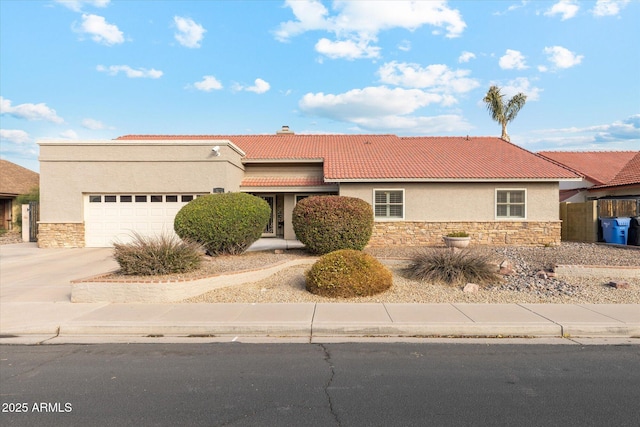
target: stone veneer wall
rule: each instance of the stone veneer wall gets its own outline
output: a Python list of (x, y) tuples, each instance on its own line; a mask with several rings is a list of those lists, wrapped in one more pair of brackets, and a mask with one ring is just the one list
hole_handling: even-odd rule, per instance
[(38, 223), (38, 247), (43, 248), (76, 248), (85, 246), (85, 230), (84, 223)]
[(471, 244), (490, 245), (513, 245), (532, 246), (557, 245), (561, 243), (561, 221), (482, 221), (480, 222), (375, 222), (372, 237), (369, 243), (371, 247), (390, 246), (428, 246), (443, 245), (443, 236), (456, 231), (465, 231), (471, 236)]

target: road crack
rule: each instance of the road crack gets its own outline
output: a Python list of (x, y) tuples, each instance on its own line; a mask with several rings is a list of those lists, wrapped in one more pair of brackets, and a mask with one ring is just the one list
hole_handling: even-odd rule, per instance
[(327, 399), (328, 404), (330, 412), (336, 422), (336, 425), (341, 426), (341, 423), (337, 413), (336, 413), (331, 396), (329, 392), (329, 389), (331, 386), (335, 376), (335, 369), (334, 365), (332, 361), (331, 354), (329, 350), (325, 344), (318, 344), (322, 349), (324, 353), (324, 361), (328, 364), (330, 371), (330, 375), (324, 387), (324, 392)]

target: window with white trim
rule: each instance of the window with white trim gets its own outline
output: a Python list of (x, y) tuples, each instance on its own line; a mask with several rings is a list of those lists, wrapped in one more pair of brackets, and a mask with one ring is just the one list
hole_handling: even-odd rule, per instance
[(497, 189), (496, 192), (496, 218), (526, 218), (526, 190), (522, 189), (506, 190)]
[(374, 214), (376, 219), (404, 219), (404, 190), (402, 189), (397, 190), (395, 189), (391, 190), (379, 189), (374, 191)]

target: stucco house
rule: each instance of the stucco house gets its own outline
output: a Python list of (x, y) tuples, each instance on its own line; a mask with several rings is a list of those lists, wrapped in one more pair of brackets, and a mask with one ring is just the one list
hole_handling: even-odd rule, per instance
[(264, 198), (272, 207), (273, 217), (263, 235), (293, 239), (295, 235), (291, 222), (292, 211), (298, 201), (311, 195), (336, 194), (361, 198), (371, 204), (375, 213), (374, 233), (369, 245), (433, 245), (442, 243), (442, 236), (452, 231), (467, 230), (476, 243), (539, 245), (560, 243), (560, 224), (558, 210), (559, 182), (581, 180), (580, 176), (568, 169), (508, 142), (492, 137), (399, 137), (395, 135), (298, 135), (285, 127), (271, 135), (170, 136), (164, 135), (128, 135), (113, 140), (91, 141), (40, 141), (41, 187), (41, 217), (38, 242), (41, 247), (109, 246), (115, 241), (127, 241), (133, 230), (143, 234), (172, 232), (174, 216), (182, 206), (200, 195), (221, 192), (247, 192)]
[(631, 197), (640, 199), (640, 151), (638, 151), (616, 174), (612, 179), (604, 183), (592, 187), (588, 189), (589, 196), (594, 198), (611, 197)]
[[(593, 152), (542, 151), (538, 154), (570, 169), (583, 176), (583, 180), (571, 182), (560, 182), (560, 202), (584, 202), (591, 199), (616, 195), (628, 195), (625, 191), (631, 188), (624, 189), (614, 180), (629, 163), (629, 168), (634, 167), (630, 163), (640, 152), (634, 151), (603, 151)], [(640, 176), (636, 176), (636, 186), (640, 181)], [(637, 165), (636, 174), (640, 175), (640, 169)], [(635, 195), (640, 194), (636, 188)], [(610, 191), (604, 190), (607, 187)]]
[(16, 198), (20, 195), (27, 194), (39, 185), (39, 174), (33, 171), (6, 160), (0, 160), (0, 229), (11, 230), (17, 214), (20, 208), (16, 203)]

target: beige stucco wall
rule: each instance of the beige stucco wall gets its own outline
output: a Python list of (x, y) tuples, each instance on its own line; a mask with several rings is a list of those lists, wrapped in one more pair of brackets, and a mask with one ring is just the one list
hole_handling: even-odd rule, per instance
[(630, 185), (625, 187), (611, 188), (604, 188), (600, 190), (593, 190), (588, 192), (587, 195), (590, 198), (599, 198), (609, 196), (620, 197), (627, 196), (631, 196), (638, 197), (640, 194), (640, 185)]
[(340, 183), (340, 195), (360, 198), (373, 204), (373, 189), (405, 189), (405, 221), (495, 221), (495, 195), (496, 189), (526, 189), (526, 220), (535, 221), (551, 221), (559, 219), (559, 195), (558, 182), (512, 183), (477, 183), (473, 182), (447, 183), (431, 182), (427, 183)]
[[(84, 221), (83, 204), (83, 195), (93, 193), (101, 194), (110, 193), (211, 193), (214, 187), (222, 187), (227, 191), (238, 191), (243, 174), (240, 152), (231, 144), (220, 141), (170, 141), (163, 143), (148, 141), (47, 142), (40, 142), (40, 165), (41, 185), (40, 192), (41, 214), (40, 221), (44, 223), (63, 223), (80, 222)], [(220, 156), (215, 156), (211, 149), (215, 146), (220, 146)]]

